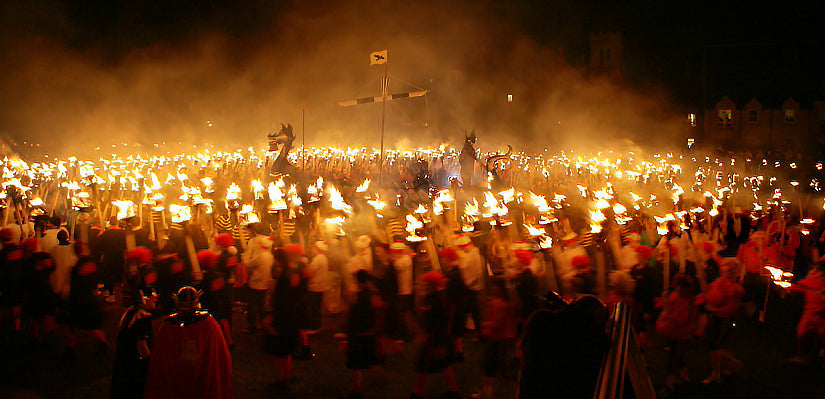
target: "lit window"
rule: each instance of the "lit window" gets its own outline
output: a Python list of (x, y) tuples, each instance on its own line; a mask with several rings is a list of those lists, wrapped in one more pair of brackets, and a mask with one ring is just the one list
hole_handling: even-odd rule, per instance
[(791, 109), (786, 109), (785, 112), (785, 123), (790, 124), (791, 124), (795, 123), (796, 119), (795, 110)]
[(688, 120), (691, 127), (695, 127), (696, 125), (696, 114), (694, 113), (689, 113), (688, 116)]
[(718, 123), (720, 127), (731, 127), (732, 123), (732, 110), (719, 110), (718, 113)]
[(748, 121), (750, 124), (754, 124), (758, 123), (758, 111), (756, 110), (749, 110), (748, 113)]
[(508, 102), (512, 102), (513, 100), (513, 96), (512, 94), (508, 94), (507, 96), (507, 100)]

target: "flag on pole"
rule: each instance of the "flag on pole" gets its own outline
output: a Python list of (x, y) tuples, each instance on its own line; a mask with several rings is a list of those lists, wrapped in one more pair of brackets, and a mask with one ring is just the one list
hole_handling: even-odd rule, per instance
[(370, 53), (370, 65), (382, 65), (387, 63), (388, 50), (381, 50), (383, 51), (378, 51)]

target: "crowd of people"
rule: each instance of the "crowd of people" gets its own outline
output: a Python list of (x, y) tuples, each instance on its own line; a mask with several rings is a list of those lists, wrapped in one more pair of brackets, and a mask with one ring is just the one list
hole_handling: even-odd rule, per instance
[[(231, 348), (250, 334), (263, 335), (262, 351), (273, 358), (275, 388), (289, 393), (293, 359), (318, 360), (312, 348), (313, 335), (331, 327), (353, 376), (349, 398), (362, 398), (364, 371), (378, 367), (409, 344), (416, 348), (413, 398), (424, 397), (428, 375), (441, 373), (447, 385), (446, 397), (461, 398), (454, 369), (464, 362), (464, 339), (483, 342), (483, 383), (474, 394), (493, 398), (493, 380), (503, 378), (512, 397), (578, 397), (594, 389), (607, 344), (607, 316), (618, 302), (630, 306), (635, 339), (646, 348), (654, 335), (666, 341), (668, 379), (658, 393), (667, 397), (692, 376), (685, 361), (686, 342), (699, 336), (707, 342), (711, 372), (702, 382), (711, 386), (743, 366), (728, 346), (734, 316), (764, 323), (769, 299), (777, 293), (804, 291), (804, 310), (798, 326), (799, 362), (818, 362), (825, 337), (825, 234), (821, 220), (803, 219), (800, 210), (777, 201), (773, 208), (737, 205), (732, 197), (693, 202), (677, 195), (675, 217), (661, 219), (641, 207), (627, 213), (605, 206), (602, 219), (589, 218), (578, 202), (561, 203), (540, 236), (524, 228), (547, 215), (530, 215), (518, 201), (506, 201), (510, 213), (497, 212), (484, 224), (479, 216), (467, 222), (473, 187), (449, 182), (450, 169), (418, 160), (393, 166), (397, 173), (388, 177), (353, 164), (335, 174), (323, 174), (316, 159), (309, 169), (332, 182), (386, 179), (373, 198), (350, 199), (350, 209), (313, 205), (310, 193), (275, 212), (243, 215), (237, 196), (208, 214), (197, 211), (187, 220), (146, 212), (149, 217), (87, 208), (56, 207), (45, 212), (13, 211), (0, 233), (0, 293), (3, 327), (37, 340), (60, 323), (70, 326), (63, 355), (68, 360), (78, 356), (76, 334), (91, 333), (98, 353), (115, 352), (111, 390), (113, 398), (232, 397)], [(577, 181), (596, 186), (603, 177), (589, 171), (583, 176), (524, 167), (490, 171), (488, 187), (528, 185), (534, 191), (582, 190)], [(401, 187), (408, 191), (397, 199), (430, 206), (441, 190), (453, 188), (451, 212), (430, 212), (419, 227), (365, 205), (379, 198), (391, 198)], [(122, 304), (123, 312), (114, 338), (103, 330), (105, 302)], [(349, 217), (348, 222), (323, 222), (320, 214)], [(197, 372), (182, 374), (175, 370), (182, 364), (198, 364)], [(245, 322), (236, 326), (235, 313), (245, 313)], [(361, 192), (353, 186), (344, 196)], [(243, 167), (259, 172), (252, 162)], [(214, 169), (238, 177), (237, 172)]]

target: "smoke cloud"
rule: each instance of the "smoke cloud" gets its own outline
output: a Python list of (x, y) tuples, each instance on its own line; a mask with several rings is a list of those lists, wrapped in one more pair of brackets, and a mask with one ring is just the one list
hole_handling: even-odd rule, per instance
[(382, 104), (376, 103), (339, 108), (339, 100), (380, 94), (381, 67), (369, 67), (368, 54), (372, 51), (389, 49), (390, 93), (428, 88), (427, 98), (397, 100), (387, 103), (386, 142), (388, 147), (437, 145), (445, 142), (460, 146), (464, 130), (476, 129), (481, 147), (500, 148), (509, 143), (519, 150), (552, 146), (591, 149), (639, 143), (656, 146), (681, 136), (686, 121), (664, 92), (639, 92), (609, 80), (587, 78), (587, 71), (569, 64), (557, 49), (570, 39), (561, 34), (539, 43), (519, 27), (520, 14), (494, 2), (470, 2), (358, 0), (281, 3), (260, 2), (202, 10), (183, 9), (167, 21), (144, 28), (139, 22), (164, 17), (164, 10), (149, 7), (120, 8), (114, 21), (92, 30), (84, 21), (85, 13), (53, 1), (9, 2), (2, 11), (2, 63), (0, 69), (0, 133), (6, 140), (38, 142), (51, 152), (65, 154), (126, 143), (150, 150), (155, 143), (241, 148), (265, 145), (266, 133), (289, 121), (300, 134), (302, 107), (306, 106), (306, 145), (378, 146)]

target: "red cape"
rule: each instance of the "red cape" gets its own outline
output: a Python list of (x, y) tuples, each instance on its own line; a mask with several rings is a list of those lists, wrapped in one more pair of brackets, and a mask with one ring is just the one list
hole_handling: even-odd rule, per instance
[(161, 325), (153, 344), (145, 394), (146, 399), (184, 399), (188, 398), (211, 399), (232, 399), (232, 367), (230, 353), (219, 325), (210, 315), (201, 320), (185, 326), (166, 321)]

